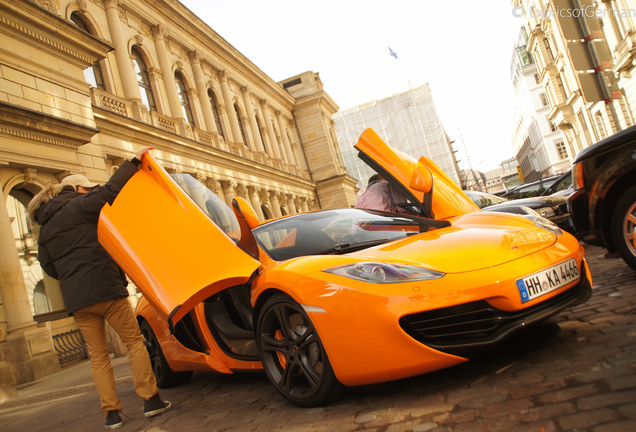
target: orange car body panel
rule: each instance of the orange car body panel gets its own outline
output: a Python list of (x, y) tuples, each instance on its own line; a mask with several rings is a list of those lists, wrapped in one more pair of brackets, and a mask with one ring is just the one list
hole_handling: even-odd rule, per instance
[[(131, 178), (111, 206), (106, 204), (102, 210), (98, 226), (99, 240), (134, 282), (162, 319), (170, 323), (177, 322), (199, 303), (218, 291), (247, 282), (260, 263), (240, 250), (230, 238), (218, 228), (188, 196), (174, 182), (151, 154), (145, 153), (141, 169)], [(146, 217), (147, 213), (153, 213), (153, 218)]]
[(481, 211), (468, 196), (430, 159), (422, 156), (419, 161), (407, 154), (390, 147), (371, 129), (366, 129), (360, 136), (355, 148), (365, 154), (379, 165), (392, 177), (398, 182), (405, 186), (420, 204), (424, 198), (424, 193), (411, 187), (411, 178), (418, 165), (423, 165), (430, 170), (433, 177), (433, 192), (432, 209), (436, 219), (446, 219), (463, 214)]

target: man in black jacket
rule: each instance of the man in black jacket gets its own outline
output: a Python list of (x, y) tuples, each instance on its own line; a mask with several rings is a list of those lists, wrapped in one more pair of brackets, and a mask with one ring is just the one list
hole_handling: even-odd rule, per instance
[(170, 402), (161, 400), (147, 351), (131, 306), (128, 300), (127, 277), (98, 241), (97, 226), (101, 208), (107, 203), (112, 204), (120, 190), (138, 170), (143, 154), (153, 148), (149, 147), (138, 152), (132, 161), (125, 161), (103, 187), (90, 182), (83, 175), (69, 175), (60, 184), (44, 189), (28, 205), (28, 213), (41, 227), (39, 238), (39, 262), (46, 273), (59, 280), (66, 309), (72, 315), (86, 342), (90, 359), (94, 382), (99, 393), (102, 410), (106, 413), (106, 427), (112, 429), (120, 427), (122, 404), (116, 394), (114, 376), (108, 350), (105, 328), (106, 320), (114, 328), (127, 348), (136, 393), (144, 399), (144, 416), (149, 417), (165, 412), (171, 406)]

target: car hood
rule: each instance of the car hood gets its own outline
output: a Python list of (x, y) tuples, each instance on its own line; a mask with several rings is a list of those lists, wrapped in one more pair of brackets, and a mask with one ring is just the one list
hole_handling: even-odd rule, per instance
[[(391, 183), (422, 210), (422, 215), (429, 218), (446, 219), (473, 212), (481, 211), (474, 203), (449, 176), (445, 173), (430, 159), (423, 156), (418, 160), (386, 144), (370, 127), (362, 133), (355, 147), (359, 152), (358, 157)], [(418, 177), (425, 172), (430, 172), (432, 179), (432, 187), (430, 192), (424, 192)]]
[(395, 257), (399, 255), (400, 261), (446, 273), (462, 273), (492, 267), (521, 258), (553, 245), (558, 240), (556, 235), (536, 226), (525, 218), (510, 214), (475, 213), (462, 216), (453, 221), (452, 226), (435, 230), (350, 254), (348, 255), (363, 259), (389, 261), (396, 261)]

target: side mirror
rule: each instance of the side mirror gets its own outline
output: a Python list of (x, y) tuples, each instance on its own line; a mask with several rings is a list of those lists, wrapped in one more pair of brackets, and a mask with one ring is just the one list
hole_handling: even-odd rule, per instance
[(433, 179), (432, 175), (430, 171), (427, 167), (420, 163), (418, 163), (415, 168), (411, 177), (409, 185), (410, 188), (427, 194), (431, 191), (433, 184)]
[(259, 225), (259, 221), (255, 211), (247, 201), (240, 197), (235, 197), (232, 201), (232, 208), (241, 228), (241, 234), (238, 246), (244, 251), (257, 260), (259, 256), (259, 252), (257, 243), (251, 230)]

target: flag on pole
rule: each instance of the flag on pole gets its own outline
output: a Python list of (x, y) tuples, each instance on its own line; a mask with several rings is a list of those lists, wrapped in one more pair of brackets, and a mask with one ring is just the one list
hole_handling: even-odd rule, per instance
[(393, 57), (397, 59), (398, 57), (396, 53), (389, 47), (388, 47), (390, 55)]

